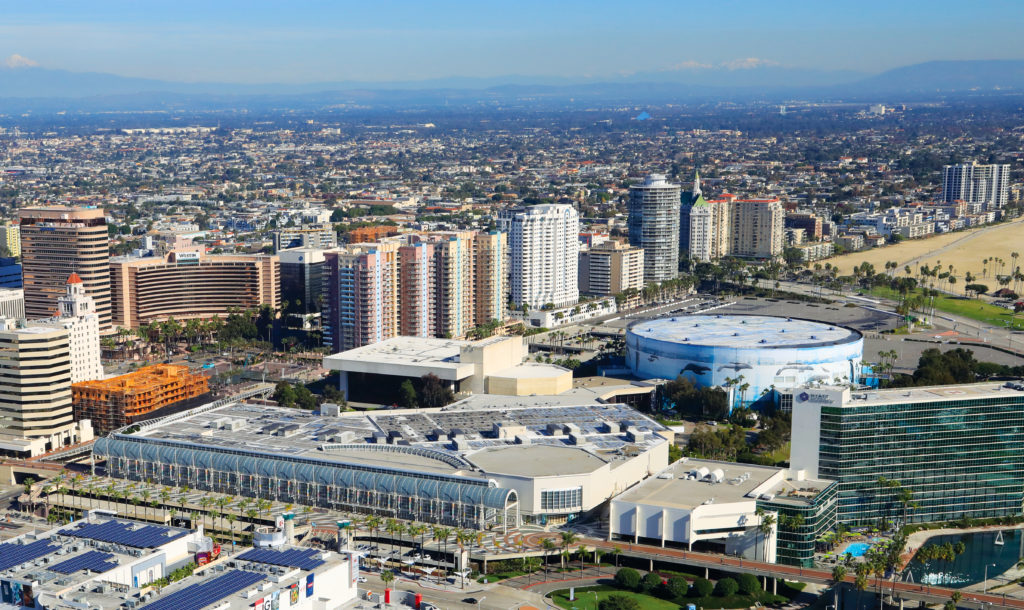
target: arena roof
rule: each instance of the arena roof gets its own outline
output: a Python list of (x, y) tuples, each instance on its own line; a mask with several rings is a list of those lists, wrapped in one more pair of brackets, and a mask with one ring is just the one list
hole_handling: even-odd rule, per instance
[(687, 345), (714, 347), (762, 349), (816, 347), (849, 343), (860, 340), (862, 336), (858, 331), (840, 326), (794, 318), (752, 315), (709, 314), (669, 317), (633, 322), (628, 328), (628, 333), (644, 339)]

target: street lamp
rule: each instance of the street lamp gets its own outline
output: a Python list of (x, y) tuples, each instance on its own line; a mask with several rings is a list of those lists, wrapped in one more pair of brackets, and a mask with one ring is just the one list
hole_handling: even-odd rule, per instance
[(987, 568), (990, 567), (994, 567), (997, 565), (993, 563), (994, 564), (986, 564), (985, 567), (984, 574), (984, 578), (983, 593), (987, 593)]

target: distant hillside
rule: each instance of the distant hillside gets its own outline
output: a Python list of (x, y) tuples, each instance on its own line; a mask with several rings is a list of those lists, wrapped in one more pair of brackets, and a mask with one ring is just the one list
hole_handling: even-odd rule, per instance
[(557, 104), (572, 100), (590, 103), (647, 103), (758, 99), (866, 99), (875, 96), (913, 96), (918, 99), (955, 92), (1010, 90), (1024, 92), (1024, 60), (991, 60), (987, 61), (936, 61), (899, 68), (866, 78), (849, 71), (819, 71), (766, 65), (745, 69), (684, 69), (638, 73), (627, 76), (597, 79), (569, 79), (515, 75), (486, 78), (457, 77), (408, 82), (371, 83), (351, 82), (288, 84), (185, 83), (127, 77), (101, 73), (79, 73), (35, 67), (0, 68), (0, 112), (73, 109), (83, 110), (168, 108), (189, 109), (256, 104), (316, 106), (322, 104), (357, 103), (398, 107), (408, 104), (431, 106), (457, 102), (531, 100)]
[(985, 90), (1003, 89), (1014, 90), (1024, 90), (1024, 60), (979, 60), (977, 61), (935, 61), (893, 69), (857, 82), (854, 86), (865, 90), (886, 93), (905, 93), (965, 91), (976, 89)]

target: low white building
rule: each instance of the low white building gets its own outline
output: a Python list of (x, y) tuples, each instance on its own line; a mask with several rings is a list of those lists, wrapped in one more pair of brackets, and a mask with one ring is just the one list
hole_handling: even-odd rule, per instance
[[(834, 525), (836, 484), (832, 481), (808, 479), (803, 472), (757, 465), (683, 458), (649, 479), (613, 499), (609, 508), (610, 538), (670, 546), (712, 550), (759, 560), (809, 565), (816, 537)], [(799, 527), (789, 520), (797, 515), (801, 516)], [(780, 530), (784, 544), (780, 550)]]
[(521, 311), (512, 310), (509, 315), (514, 319), (524, 320), (525, 325), (536, 328), (553, 328), (566, 325), (579, 323), (597, 317), (617, 313), (617, 306), (614, 298), (606, 298), (561, 308), (546, 310), (530, 310), (525, 313)]

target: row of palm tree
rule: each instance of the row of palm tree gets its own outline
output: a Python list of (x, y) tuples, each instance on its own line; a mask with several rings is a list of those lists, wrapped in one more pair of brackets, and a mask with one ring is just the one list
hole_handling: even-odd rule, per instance
[[(83, 504), (74, 500), (84, 494), (92, 500), (105, 500), (107, 509), (114, 510), (120, 505), (132, 505), (132, 518), (139, 519), (139, 505), (143, 506), (143, 519), (153, 519), (152, 510), (164, 505), (172, 519), (176, 514), (185, 512), (185, 497), (191, 489), (187, 486), (177, 488), (178, 506), (171, 506), (172, 487), (164, 487), (157, 492), (149, 487), (140, 487), (134, 481), (121, 488), (111, 482), (103, 486), (94, 481), (86, 481), (82, 474), (70, 476), (63, 472), (49, 482), (43, 491), (49, 512), (49, 496), (54, 493), (66, 493), (70, 486), (73, 509), (84, 510)], [(223, 531), (226, 523), (234, 538), (234, 523), (239, 519), (238, 514), (226, 510), (229, 505), (235, 504), (237, 513), (244, 514), (252, 524), (261, 519), (272, 508), (273, 503), (266, 499), (241, 498), (236, 501), (234, 496), (213, 496), (205, 495), (197, 502), (206, 514), (211, 514), (212, 507), (219, 509), (212, 514), (214, 528)], [(194, 524), (198, 519), (199, 513), (190, 510), (191, 519)], [(305, 507), (308, 513), (312, 511), (312, 507)], [(127, 517), (127, 507), (124, 512)]]

